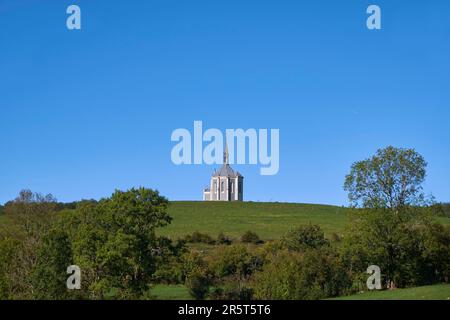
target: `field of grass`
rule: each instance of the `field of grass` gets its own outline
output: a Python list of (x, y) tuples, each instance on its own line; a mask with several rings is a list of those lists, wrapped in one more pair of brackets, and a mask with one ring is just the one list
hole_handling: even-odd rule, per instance
[(183, 285), (157, 285), (152, 288), (151, 293), (159, 300), (191, 300), (193, 299), (189, 293), (188, 289)]
[(249, 230), (257, 233), (263, 240), (278, 239), (294, 226), (311, 223), (320, 225), (328, 236), (332, 233), (342, 233), (347, 220), (347, 215), (350, 209), (334, 206), (306, 204), (280, 203), (238, 202), (170, 202), (169, 213), (173, 220), (170, 226), (163, 228), (160, 232), (174, 239), (183, 237), (195, 231), (206, 233), (215, 238), (221, 231), (227, 235), (237, 240), (244, 233)]
[[(375, 291), (335, 298), (330, 300), (450, 300), (450, 284), (442, 284), (440, 285), (436, 285), (393, 290), (389, 291)], [(158, 300), (190, 300), (194, 299), (190, 295), (188, 289), (182, 285), (157, 285), (151, 290), (152, 294), (156, 296)]]
[(336, 298), (333, 300), (450, 300), (450, 284), (441, 284), (443, 285), (438, 285), (418, 287), (413, 288), (390, 290), (392, 291), (381, 291), (367, 292), (360, 294), (349, 296)]
[[(160, 230), (160, 233), (174, 239), (181, 238), (195, 231), (206, 233), (215, 238), (221, 232), (230, 237), (237, 239), (248, 230), (255, 232), (264, 240), (271, 240), (278, 239), (290, 229), (301, 224), (319, 224), (328, 238), (333, 233), (342, 234), (347, 223), (351, 209), (336, 206), (311, 204), (281, 203), (243, 202), (193, 202), (175, 201), (170, 204), (168, 211), (173, 220), (169, 226)], [(450, 225), (450, 218), (438, 217), (439, 222)]]

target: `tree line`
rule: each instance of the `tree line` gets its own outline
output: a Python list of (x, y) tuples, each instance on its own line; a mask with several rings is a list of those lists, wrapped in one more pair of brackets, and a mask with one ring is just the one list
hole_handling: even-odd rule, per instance
[[(353, 164), (343, 184), (353, 208), (348, 225), (343, 235), (328, 239), (318, 225), (297, 225), (278, 240), (263, 242), (254, 232), (248, 231), (237, 244), (221, 233), (216, 240), (198, 232), (181, 239), (172, 239), (158, 235), (157, 230), (171, 223), (172, 219), (167, 212), (170, 201), (153, 189), (135, 188), (125, 191), (116, 191), (109, 197), (97, 201), (85, 200), (69, 204), (61, 204), (51, 195), (44, 196), (25, 190), (15, 199), (3, 205), (0, 229), (0, 299), (155, 299), (151, 288), (157, 284), (185, 284), (195, 299), (320, 299), (339, 296), (367, 290), (367, 266), (376, 265), (381, 268), (383, 288), (390, 289), (449, 282), (450, 272), (450, 228), (437, 222), (436, 216), (446, 214), (446, 206), (435, 204), (433, 200), (424, 196), (422, 186), (426, 173), (426, 161), (414, 150), (389, 147), (378, 151), (373, 157)], [(81, 290), (68, 290), (66, 286), (68, 265), (78, 265), (82, 271)], [(196, 241), (208, 244), (206, 249), (193, 246)]]

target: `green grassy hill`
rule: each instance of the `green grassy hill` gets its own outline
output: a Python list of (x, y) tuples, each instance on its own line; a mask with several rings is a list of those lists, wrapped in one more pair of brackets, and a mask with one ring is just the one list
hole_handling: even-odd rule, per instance
[(245, 232), (249, 230), (256, 232), (263, 240), (277, 239), (294, 226), (308, 223), (319, 224), (327, 235), (334, 233), (341, 233), (344, 228), (349, 209), (334, 206), (306, 204), (276, 203), (242, 202), (170, 202), (169, 213), (173, 218), (171, 225), (161, 230), (162, 234), (175, 238), (179, 238), (196, 231), (209, 234), (215, 238), (221, 231), (233, 238), (238, 238)]
[[(169, 207), (169, 213), (173, 218), (171, 225), (160, 230), (161, 234), (169, 236), (174, 239), (180, 238), (195, 231), (206, 233), (215, 238), (220, 232), (224, 232), (227, 236), (237, 239), (245, 232), (249, 230), (255, 232), (264, 240), (278, 239), (290, 229), (298, 225), (311, 223), (320, 225), (328, 238), (333, 232), (341, 235), (348, 220), (348, 215), (351, 209), (336, 206), (311, 204), (279, 203), (245, 202), (195, 202), (173, 201)], [(450, 224), (450, 219), (442, 217), (438, 220), (445, 224)]]
[(418, 287), (413, 288), (390, 290), (392, 291), (381, 291), (367, 292), (360, 294), (349, 296), (336, 298), (333, 300), (450, 300), (450, 284), (441, 284), (443, 285), (438, 285)]

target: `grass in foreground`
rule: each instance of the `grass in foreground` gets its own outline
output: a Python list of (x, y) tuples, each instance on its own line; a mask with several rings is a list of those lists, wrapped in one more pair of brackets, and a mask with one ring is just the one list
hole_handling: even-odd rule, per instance
[(450, 284), (440, 284), (442, 285), (437, 285), (418, 287), (385, 291), (379, 291), (367, 292), (360, 294), (336, 298), (332, 300), (450, 300)]
[[(436, 285), (392, 290), (367, 292), (353, 295), (335, 298), (329, 300), (450, 300), (450, 284), (439, 284), (441, 285)], [(182, 285), (156, 285), (151, 292), (159, 300), (190, 300), (194, 299), (190, 295), (188, 289)]]
[(191, 300), (193, 299), (189, 293), (188, 288), (183, 285), (157, 285), (152, 288), (151, 293), (159, 300)]

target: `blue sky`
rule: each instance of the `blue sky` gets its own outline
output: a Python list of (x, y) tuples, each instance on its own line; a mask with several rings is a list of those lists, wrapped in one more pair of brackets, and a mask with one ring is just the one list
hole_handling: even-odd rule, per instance
[[(53, 194), (62, 201), (108, 196), (113, 190), (141, 186), (155, 188), (172, 200), (200, 200), (202, 188), (207, 184), (214, 166), (175, 166), (170, 159), (172, 131), (178, 127), (192, 130), (193, 120), (202, 120), (206, 128), (280, 128), (280, 172), (274, 176), (260, 176), (258, 166), (235, 166), (245, 177), (244, 200), (304, 202), (346, 205), (347, 197), (341, 186), (352, 163), (370, 156), (379, 148), (389, 145), (415, 148), (429, 163), (425, 190), (441, 201), (450, 201), (450, 1), (378, 1), (306, 1), (222, 0), (170, 1), (0, 0), (0, 204), (15, 197), (22, 188)], [(382, 31), (369, 31), (366, 27), (366, 7), (372, 3), (380, 5), (382, 12)], [(66, 8), (71, 4), (80, 5), (82, 12), (82, 31), (69, 31), (66, 27)]]

